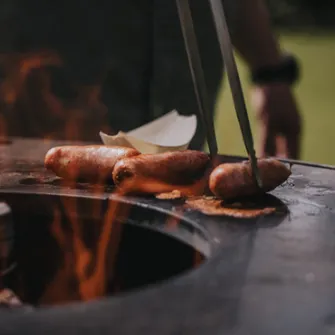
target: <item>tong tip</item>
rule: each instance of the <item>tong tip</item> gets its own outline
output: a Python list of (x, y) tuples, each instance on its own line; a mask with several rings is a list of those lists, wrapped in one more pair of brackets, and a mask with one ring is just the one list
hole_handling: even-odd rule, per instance
[(263, 188), (263, 185), (262, 180), (260, 175), (256, 157), (255, 154), (254, 155), (250, 155), (249, 157), (250, 163), (251, 161), (252, 172), (257, 184), (258, 188), (261, 189)]

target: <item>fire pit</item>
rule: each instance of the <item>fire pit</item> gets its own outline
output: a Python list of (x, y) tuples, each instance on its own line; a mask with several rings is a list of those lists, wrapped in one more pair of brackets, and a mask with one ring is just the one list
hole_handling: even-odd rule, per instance
[[(65, 185), (43, 169), (41, 160), (48, 148), (60, 143), (11, 139), (10, 143), (0, 145), (2, 173), (0, 180), (0, 198), (8, 203), (12, 210), (15, 236), (15, 254), (18, 267), (5, 279), (6, 286), (12, 290), (26, 303), (34, 305), (35, 309), (0, 310), (1, 334), (58, 334), (69, 333), (92, 334), (222, 334), (329, 334), (334, 328), (334, 256), (335, 252), (334, 235), (335, 171), (333, 167), (309, 165), (293, 161), (292, 176), (286, 184), (271, 193), (287, 205), (288, 214), (241, 221), (224, 217), (209, 217), (192, 210), (183, 209), (176, 201), (159, 200), (152, 198), (120, 198), (107, 189), (99, 190), (87, 185)], [(239, 160), (239, 157), (221, 157), (225, 161)]]
[[(88, 198), (84, 200), (86, 206), (98, 206), (101, 217), (90, 215), (79, 210), (79, 214), (68, 212), (65, 206), (75, 199), (64, 196), (14, 194), (14, 197), (3, 193), (3, 197), (12, 207), (16, 233), (14, 250), (17, 268), (6, 281), (8, 287), (18, 294), (22, 301), (33, 305), (60, 304), (78, 300), (85, 301), (121, 293), (130, 290), (136, 290), (179, 274), (195, 267), (204, 260), (205, 253), (209, 252), (209, 243), (200, 229), (190, 229), (187, 222), (153, 210), (130, 205), (116, 200), (108, 203), (109, 208), (105, 208), (106, 203)], [(199, 240), (196, 246), (175, 237), (177, 232), (176, 225), (180, 225), (185, 235)], [(84, 207), (80, 200), (76, 199), (77, 208)], [(116, 215), (111, 217), (111, 212)]]

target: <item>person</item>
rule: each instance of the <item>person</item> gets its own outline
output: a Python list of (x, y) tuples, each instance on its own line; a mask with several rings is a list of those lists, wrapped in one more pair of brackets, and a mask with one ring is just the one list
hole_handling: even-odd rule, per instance
[[(1, 36), (15, 42), (1, 44), (12, 50), (23, 52), (40, 49), (55, 50), (62, 60), (62, 75), (54, 79), (53, 92), (61, 102), (74, 96), (87, 96), (82, 100), (75, 98), (72, 106), (77, 104), (79, 109), (88, 110), (93, 119), (102, 107), (101, 100), (108, 108), (108, 121), (112, 132), (131, 130), (175, 108), (184, 115), (197, 113), (197, 106), (175, 1), (151, 0), (126, 0), (122, 1), (92, 0), (64, 2), (34, 0), (28, 1), (16, 0), (15, 28), (11, 29), (11, 34)], [(263, 0), (223, 0), (233, 44), (246, 63), (252, 75), (251, 101), (258, 120), (260, 143), (259, 155), (281, 155), (292, 158), (299, 158), (302, 121), (292, 89), (292, 84), (298, 79), (296, 63), (282, 52), (272, 30), (266, 5)], [(190, 1), (213, 115), (218, 91), (222, 80), (223, 66), (212, 16), (208, 0)], [(190, 149), (201, 149), (205, 141), (203, 125), (199, 122), (196, 134), (190, 145)], [(279, 149), (277, 144), (279, 137), (285, 145)], [(92, 121), (88, 123), (98, 137), (98, 129), (94, 130)]]
[[(285, 157), (296, 158), (300, 157), (300, 149), (302, 121), (296, 100), (293, 94), (292, 85), (298, 78), (297, 68), (297, 64), (292, 64), (289, 58), (284, 56), (271, 29), (269, 15), (264, 1), (260, 0), (242, 0), (236, 31), (233, 35), (233, 40), (237, 49), (241, 54), (248, 65), (250, 70), (255, 74), (254, 78), (255, 84), (251, 89), (253, 107), (257, 114), (260, 128), (260, 152), (261, 156), (270, 155), (274, 156), (280, 153)], [(283, 150), (279, 147), (278, 136), (284, 137), (284, 146)], [(262, 71), (265, 77), (261, 79)]]
[[(292, 64), (292, 60), (281, 51), (279, 44), (273, 33), (268, 10), (263, 0), (243, 0), (235, 1), (223, 0), (233, 44), (246, 63), (255, 83), (251, 87), (251, 100), (253, 109), (256, 113), (258, 121), (258, 131), (260, 132), (259, 155), (264, 156), (269, 155), (273, 156), (280, 155), (292, 158), (298, 158), (300, 153), (301, 117), (292, 88), (292, 81), (298, 79), (296, 65)], [(194, 112), (196, 108), (194, 95), (189, 91), (193, 90), (189, 72), (185, 71), (187, 62), (178, 24), (178, 19), (173, 6), (169, 7), (172, 12), (168, 12), (158, 5), (156, 9), (158, 11), (157, 18), (162, 19), (157, 24), (157, 48), (158, 52), (156, 56), (158, 64), (157, 83), (164, 86), (159, 90), (165, 94), (165, 98), (161, 98), (167, 105), (165, 111), (175, 108), (181, 111), (188, 110)], [(209, 6), (209, 1), (190, 1), (197, 36), (208, 88), (211, 96), (212, 106), (212, 111), (214, 110), (217, 93), (220, 86), (222, 62), (211, 12)], [(192, 145), (196, 148), (203, 146), (203, 130), (199, 129)], [(284, 138), (284, 149), (279, 144), (278, 138)], [(176, 49), (183, 52), (183, 56), (176, 57)], [(193, 100), (187, 100), (191, 95)], [(171, 34), (174, 28), (175, 35)], [(173, 22), (171, 18), (176, 18)], [(177, 40), (179, 44), (176, 48)]]

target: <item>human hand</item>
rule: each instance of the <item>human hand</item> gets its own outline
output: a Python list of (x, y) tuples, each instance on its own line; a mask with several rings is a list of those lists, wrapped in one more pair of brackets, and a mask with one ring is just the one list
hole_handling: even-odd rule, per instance
[(289, 85), (276, 83), (261, 86), (253, 87), (251, 91), (251, 104), (256, 113), (259, 124), (260, 140), (260, 147), (259, 153), (261, 157), (268, 156), (274, 156), (286, 158), (297, 159), (300, 154), (300, 147), (302, 123), (301, 116), (291, 89)]

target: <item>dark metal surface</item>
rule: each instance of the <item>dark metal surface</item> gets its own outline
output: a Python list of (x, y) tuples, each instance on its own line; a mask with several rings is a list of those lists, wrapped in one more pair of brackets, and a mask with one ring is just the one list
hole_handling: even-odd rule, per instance
[[(209, 243), (208, 259), (201, 266), (164, 282), (136, 292), (91, 302), (42, 309), (31, 312), (0, 312), (0, 334), (132, 334), (159, 335), (176, 334), (198, 334), (267, 335), (298, 334), (309, 335), (332, 334), (335, 329), (335, 242), (335, 169), (315, 165), (305, 166), (297, 163), (292, 166), (292, 175), (287, 183), (272, 193), (287, 205), (290, 212), (284, 217), (261, 218), (242, 223), (235, 219), (207, 217), (193, 211), (180, 212), (173, 202), (151, 199), (128, 198), (124, 200), (149, 210), (154, 209), (162, 213), (172, 213), (175, 217), (183, 216), (188, 224), (194, 227)], [(12, 145), (0, 146), (2, 172), (0, 180), (0, 190), (3, 195), (26, 194), (27, 199), (38, 194), (61, 194), (80, 197), (86, 201), (93, 199), (107, 201), (115, 196), (105, 192), (93, 195), (90, 188), (62, 188), (51, 175), (43, 170), (41, 160), (48, 148), (56, 144), (50, 142), (13, 140)], [(188, 238), (180, 235), (181, 240)], [(229, 160), (237, 159), (231, 156)]]

